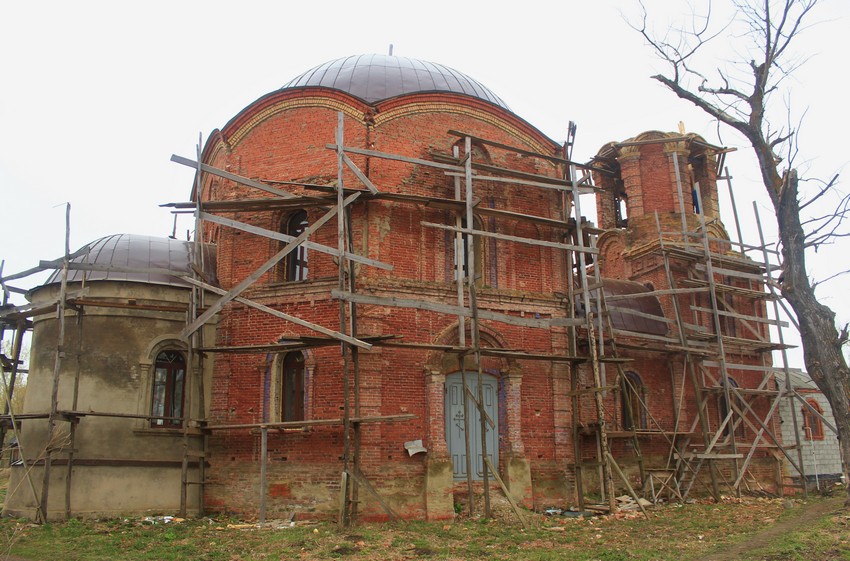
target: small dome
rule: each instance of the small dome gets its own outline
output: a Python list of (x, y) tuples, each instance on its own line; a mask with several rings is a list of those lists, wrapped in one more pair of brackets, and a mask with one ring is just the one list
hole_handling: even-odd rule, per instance
[[(176, 277), (158, 272), (144, 272), (143, 269), (165, 269), (178, 272), (175, 274), (191, 274), (191, 265), (193, 261), (194, 243), (175, 239), (126, 234), (116, 234), (101, 238), (81, 248), (70, 262), (82, 264), (139, 269), (139, 272), (93, 271), (70, 270), (68, 274), (68, 282), (74, 282), (102, 280), (139, 282), (177, 286), (189, 286)], [(204, 250), (205, 268), (209, 279), (215, 279), (215, 246), (206, 245)], [(62, 274), (61, 269), (54, 272), (44, 284), (48, 285), (61, 282)]]
[(324, 87), (340, 90), (367, 102), (372, 103), (408, 94), (430, 92), (449, 92), (471, 96), (491, 103), (510, 111), (504, 101), (479, 82), (460, 72), (440, 64), (404, 57), (372, 54), (345, 57), (327, 62), (307, 71), (284, 85), (282, 89), (306, 87)]

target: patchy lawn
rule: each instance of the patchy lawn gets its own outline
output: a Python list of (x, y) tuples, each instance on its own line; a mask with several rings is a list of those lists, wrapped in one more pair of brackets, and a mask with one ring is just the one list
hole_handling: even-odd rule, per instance
[(815, 498), (808, 501), (794, 501), (794, 507), (786, 510), (779, 499), (730, 499), (719, 504), (700, 502), (684, 506), (672, 505), (650, 508), (651, 521), (638, 514), (576, 519), (529, 514), (532, 526), (523, 531), (515, 519), (503, 513), (492, 521), (460, 519), (450, 523), (409, 522), (394, 524), (364, 524), (343, 532), (331, 523), (301, 523), (292, 528), (280, 523), (261, 528), (224, 520), (208, 519), (154, 524), (138, 519), (98, 521), (72, 521), (38, 526), (23, 520), (0, 519), (0, 553), (36, 560), (52, 559), (65, 561), (117, 559), (128, 560), (322, 560), (327, 559), (376, 560), (581, 560), (585, 561), (678, 560), (850, 560), (850, 512), (840, 510), (841, 498)]

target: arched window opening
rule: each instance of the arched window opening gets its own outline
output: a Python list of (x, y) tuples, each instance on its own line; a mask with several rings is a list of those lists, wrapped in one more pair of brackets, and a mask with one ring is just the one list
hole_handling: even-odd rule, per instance
[(697, 194), (696, 188), (692, 188), (692, 207), (695, 215), (701, 214), (700, 205), (700, 200)]
[[(733, 392), (732, 388), (738, 388), (739, 385), (735, 379), (728, 377), (730, 392), (733, 402), (735, 406), (729, 421), (725, 426), (723, 432), (724, 436), (730, 436), (734, 426), (734, 436), (739, 439), (746, 438), (746, 428), (743, 420), (740, 415), (746, 411), (742, 400)], [(721, 424), (729, 413), (729, 406), (724, 393), (720, 393), (718, 405), (719, 421)]]
[(152, 394), (151, 416), (160, 418), (151, 419), (151, 427), (182, 427), (186, 365), (182, 353), (172, 350), (167, 350), (159, 353), (156, 358), (154, 369), (154, 374)]
[(819, 415), (823, 415), (823, 411), (816, 399), (807, 399), (806, 402), (812, 409), (803, 405), (802, 412), (804, 435), (805, 440), (811, 441), (816, 440), (824, 440), (824, 432), (823, 423)]
[[(306, 280), (308, 273), (308, 261), (307, 248), (302, 244), (297, 247), (284, 258), (280, 271), (279, 280), (289, 282)], [(309, 225), (307, 213), (305, 210), (299, 210), (289, 216), (282, 225), (282, 233), (294, 237), (301, 235)]]
[[(465, 234), (460, 234), (460, 242), (455, 237), (454, 266), (454, 279), (456, 282), (459, 278), (458, 269), (463, 273), (463, 278), (467, 279), (469, 258), (469, 236)], [(484, 247), (481, 236), (472, 235), (472, 245), (474, 253), (473, 273), (476, 284), (480, 284), (483, 278), (484, 262)], [(473, 229), (479, 230), (483, 230), (483, 224), (478, 216), (473, 217), (474, 224)], [(468, 228), (465, 216), (460, 220), (460, 227), (464, 229)], [(458, 242), (462, 249), (460, 256), (457, 250)]]
[(614, 191), (614, 201), (615, 223), (617, 228), (626, 228), (628, 225), (628, 197), (623, 187), (621, 182), (619, 182)]
[(639, 375), (635, 372), (629, 371), (621, 378), (621, 423), (624, 430), (641, 430), (647, 428), (647, 414), (645, 406), (645, 389)]
[[(471, 144), (471, 151), (473, 162), (486, 163), (490, 163), (492, 162), (490, 154), (485, 145), (480, 141), (476, 139), (472, 139)], [(464, 150), (465, 140), (462, 138), (455, 142), (454, 146), (458, 149), (460, 156), (464, 157)]]
[(280, 400), (279, 399), (280, 414), (280, 421), (297, 421), (304, 420), (305, 382), (305, 360), (302, 352), (289, 352), (280, 363), (279, 376)]

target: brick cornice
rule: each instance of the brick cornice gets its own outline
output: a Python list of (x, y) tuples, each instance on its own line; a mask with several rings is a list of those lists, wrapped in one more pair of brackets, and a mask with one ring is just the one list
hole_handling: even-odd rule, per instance
[(341, 100), (323, 96), (311, 96), (283, 100), (258, 111), (231, 133), (228, 140), (230, 146), (236, 146), (254, 128), (264, 121), (280, 113), (293, 109), (309, 107), (314, 108), (323, 108), (342, 112), (346, 115), (365, 124), (363, 111)]
[(450, 94), (441, 93), (410, 96), (378, 104), (379, 111), (373, 119), (376, 127), (398, 118), (417, 114), (438, 113), (445, 113), (461, 115), (483, 121), (496, 127), (526, 144), (530, 150), (545, 154), (553, 154), (558, 148), (556, 144), (531, 125), (509, 112), (463, 96), (454, 96)]

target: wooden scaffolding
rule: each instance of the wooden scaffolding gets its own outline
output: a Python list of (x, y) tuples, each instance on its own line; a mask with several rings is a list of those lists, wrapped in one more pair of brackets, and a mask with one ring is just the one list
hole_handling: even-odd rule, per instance
[[(570, 160), (576, 127), (572, 125), (561, 155), (541, 154), (452, 130), (446, 133), (457, 140), (453, 154), (433, 154), (427, 160), (344, 145), (344, 117), (339, 113), (335, 142), (326, 146), (337, 155), (336, 185), (252, 180), (203, 163), (199, 141), (196, 161), (174, 155), (171, 160), (196, 169), (192, 202), (163, 205), (195, 215), (195, 262), (190, 276), (184, 271), (159, 271), (179, 277), (192, 288), (189, 305), (173, 312), (186, 314), (187, 322), (181, 336), (188, 342), (187, 385), (200, 402), (184, 405), (180, 516), (186, 515), (189, 493), (194, 492), (203, 515), (209, 435), (217, 431), (254, 431), (260, 434), (258, 516), (262, 523), (266, 516), (269, 431), (323, 425), (340, 425), (343, 433), (339, 523), (345, 527), (358, 519), (361, 492), (370, 495), (392, 519), (397, 515), (371, 483), (361, 464), (362, 424), (409, 421), (413, 415), (364, 416), (361, 411), (360, 352), (378, 346), (436, 350), (456, 355), (462, 376), (464, 413), (477, 409), (482, 443), (484, 516), (490, 516), (490, 479), (496, 479), (520, 519), (524, 518), (488, 457), (486, 434), (492, 423), (483, 407), (482, 357), (570, 364), (569, 389), (574, 457), (572, 462), (578, 505), (585, 509), (584, 477), (590, 470), (598, 473), (603, 500), (611, 512), (616, 509), (615, 473), (636, 500), (639, 491), (655, 493), (653, 476), (682, 500), (698, 479), (703, 464), (709, 468), (710, 492), (718, 499), (722, 480), (739, 493), (755, 451), (767, 447), (781, 454), (803, 475), (800, 444), (784, 446), (770, 426), (781, 399), (800, 399), (791, 387), (775, 388), (772, 372), (787, 369), (781, 331), (778, 344), (771, 342), (766, 325), (782, 327), (774, 279), (776, 254), (762, 243), (753, 246), (710, 237), (702, 214), (698, 231), (689, 229), (683, 214), (682, 232), (658, 232), (657, 252), (662, 257), (669, 285), (639, 296), (671, 297), (676, 317), (658, 319), (671, 325), (672, 337), (615, 329), (610, 311), (640, 315), (637, 311), (617, 307), (618, 296), (606, 295), (599, 267), (595, 265), (597, 229), (583, 219), (580, 195), (595, 193), (591, 172), (609, 173), (604, 169)], [(203, 386), (204, 362), (211, 353), (264, 353), (338, 345), (343, 363), (342, 418), (217, 425), (208, 419)], [(454, 224), (422, 222), (422, 226), (454, 233), (455, 255), (466, 255), (466, 265), (456, 264), (456, 303), (372, 295), (358, 292), (358, 267), (393, 268), (354, 252), (351, 208), (370, 201), (386, 201), (400, 205), (420, 205), (452, 211)], [(482, 307), (474, 274), (476, 237), (557, 249), (563, 256), (568, 294), (562, 295), (563, 315), (547, 318), (511, 315)], [(654, 429), (615, 430), (604, 397), (626, 384), (622, 340), (640, 340), (639, 349), (682, 357), (683, 373), (671, 373), (672, 385), (691, 383), (698, 407), (694, 426), (665, 430), (653, 419)], [(333, 330), (247, 299), (243, 293), (300, 245), (338, 258), (338, 283), (328, 296), (339, 303), (339, 325)], [(51, 461), (55, 454), (67, 454), (66, 516), (71, 516), (70, 494), (75, 425), (87, 416), (168, 418), (92, 411), (58, 411), (58, 384), (64, 350), (65, 306), (77, 309), (77, 327), (81, 330), (84, 307), (110, 304), (85, 298), (85, 286), (71, 295), (66, 285), (69, 270), (95, 270), (93, 266), (74, 262), (66, 241), (66, 252), (61, 260), (41, 262), (37, 270), (60, 269), (63, 277), (58, 298), (45, 308), (3, 305), (3, 328), (14, 325), (16, 347), (32, 316), (56, 312), (60, 327), (50, 411), (25, 418), (46, 419), (50, 435), (59, 422), (70, 422), (70, 445), (47, 450), (41, 494), (30, 481), (41, 519), (46, 517)], [(221, 290), (204, 277), (204, 231), (206, 223), (236, 229), (282, 242), (282, 249), (230, 290)], [(410, 343), (391, 335), (373, 336), (358, 329), (358, 305), (422, 309), (458, 318), (458, 345)], [(317, 333), (272, 343), (237, 347), (217, 346), (204, 341), (202, 328), (230, 302), (237, 302)], [(383, 191), (350, 159), (353, 154), (437, 170), (453, 179), (453, 199)], [(540, 189), (559, 193), (562, 213), (557, 219), (480, 206), (475, 187), (482, 182), (497, 183), (507, 189)], [(481, 320), (548, 330), (564, 337), (565, 353), (541, 354), (522, 349), (488, 348), (481, 342)], [(269, 212), (306, 206), (327, 208), (326, 213), (294, 237), (226, 217), (238, 211)], [(545, 163), (556, 171), (549, 176), (491, 165), (475, 158), (474, 143)], [(474, 226), (476, 214), (496, 221), (537, 223), (559, 233), (557, 241), (507, 235)], [(204, 202), (203, 185), (212, 175), (264, 193), (262, 197)], [(663, 438), (670, 446), (668, 476), (660, 477), (643, 466), (639, 437)], [(629, 438), (640, 471), (641, 487), (635, 490), (610, 451), (612, 440)], [(738, 313), (726, 295), (772, 304), (773, 320), (760, 313)], [(753, 371), (765, 374), (756, 390), (731, 385), (729, 371)], [(312, 242), (311, 235), (336, 216), (337, 247)], [(474, 512), (469, 415), (465, 414), (469, 511)], [(720, 395), (728, 406), (722, 422), (713, 426), (708, 410), (711, 395)], [(762, 364), (739, 364), (729, 357), (744, 351), (762, 353)], [(745, 326), (752, 338), (731, 336), (724, 327), (727, 317)], [(687, 320), (689, 314), (709, 314), (715, 329), (707, 331)], [(590, 424), (579, 416), (583, 396), (592, 399), (595, 421)], [(471, 392), (465, 366), (470, 359), (475, 366), (477, 394)], [(691, 271), (685, 280), (675, 278), (670, 267), (673, 262)], [(21, 417), (7, 414), (2, 425), (16, 431)], [(782, 350), (782, 367), (771, 366), (770, 351)], [(36, 271), (32, 270), (0, 279), (5, 292), (9, 282)], [(308, 194), (297, 195), (277, 187), (296, 184)], [(739, 426), (749, 427), (747, 443), (734, 436)], [(752, 402), (770, 399), (766, 415)], [(590, 375), (590, 384), (582, 384), (578, 372), (583, 369)], [(15, 372), (17, 356), (2, 368)], [(197, 466), (198, 480), (189, 478), (192, 466)], [(680, 203), (683, 186), (676, 166)], [(691, 442), (699, 424), (701, 441)], [(760, 259), (751, 259), (746, 252), (760, 252)], [(346, 183), (351, 174), (358, 180), (354, 186)], [(79, 385), (79, 368), (74, 386), (75, 396)]]

